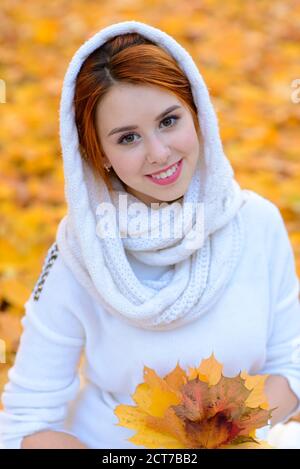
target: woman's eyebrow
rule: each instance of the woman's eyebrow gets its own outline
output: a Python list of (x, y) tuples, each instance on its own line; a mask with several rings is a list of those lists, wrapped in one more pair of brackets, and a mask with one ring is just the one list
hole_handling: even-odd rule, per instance
[[(108, 137), (116, 133), (122, 132), (124, 131), (137, 129), (139, 127), (136, 125), (130, 125), (132, 126), (128, 126), (115, 128), (108, 133), (107, 135)], [(179, 108), (183, 107), (179, 105), (174, 105), (170, 107), (169, 107), (155, 118), (156, 121), (160, 119), (170, 112), (178, 108)]]

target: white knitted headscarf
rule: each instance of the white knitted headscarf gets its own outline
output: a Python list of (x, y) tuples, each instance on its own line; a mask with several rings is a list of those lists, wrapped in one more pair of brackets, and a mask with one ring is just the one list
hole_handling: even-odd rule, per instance
[[(208, 313), (232, 278), (242, 251), (244, 235), (241, 217), (239, 211), (244, 199), (244, 193), (234, 179), (232, 167), (224, 154), (219, 134), (217, 119), (205, 84), (194, 62), (188, 52), (168, 34), (147, 24), (136, 21), (124, 21), (104, 28), (84, 43), (73, 56), (65, 76), (62, 91), (60, 111), (60, 131), (65, 177), (65, 194), (69, 212), (59, 223), (56, 240), (61, 255), (78, 280), (86, 289), (107, 311), (134, 326), (152, 330), (162, 330), (173, 329), (195, 320), (202, 315)], [(96, 176), (80, 153), (78, 133), (76, 128), (73, 102), (76, 78), (82, 64), (94, 50), (116, 35), (137, 32), (166, 50), (178, 63), (190, 82), (203, 139), (203, 151), (194, 174), (181, 202), (183, 208), (189, 204), (193, 207), (193, 221), (188, 230), (196, 232), (195, 210), (199, 203), (204, 207), (204, 225), (201, 243), (187, 246), (185, 236), (151, 237), (147, 231), (139, 230), (140, 236), (123, 236), (124, 220), (119, 219), (119, 231), (116, 237), (99, 236), (97, 208), (100, 203), (109, 202), (118, 207), (117, 195), (126, 194), (125, 187), (117, 177), (113, 176), (114, 193), (110, 194), (105, 183)], [(127, 251), (145, 264), (170, 266), (158, 280), (145, 280), (137, 278), (127, 258)], [(159, 207), (160, 214), (179, 202), (172, 202)], [(128, 193), (128, 204), (141, 201)], [(144, 204), (147, 216), (152, 208)]]

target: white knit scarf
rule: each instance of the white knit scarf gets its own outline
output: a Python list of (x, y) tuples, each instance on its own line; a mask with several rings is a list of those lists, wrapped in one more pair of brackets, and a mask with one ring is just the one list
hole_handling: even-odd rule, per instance
[[(78, 280), (86, 289), (107, 311), (134, 326), (152, 330), (165, 330), (177, 328), (194, 320), (210, 311), (232, 278), (242, 251), (244, 235), (242, 221), (239, 210), (244, 200), (244, 194), (233, 176), (233, 170), (223, 151), (218, 129), (217, 119), (205, 84), (191, 57), (185, 49), (166, 33), (147, 24), (135, 21), (125, 21), (104, 28), (83, 44), (76, 52), (68, 68), (63, 84), (60, 113), (60, 131), (65, 177), (65, 193), (69, 211), (58, 226), (56, 241), (61, 255)], [(100, 237), (98, 206), (104, 202), (111, 203), (118, 210), (119, 194), (128, 195), (127, 206), (141, 201), (126, 192), (123, 185), (116, 176), (112, 176), (114, 191), (111, 195), (103, 181), (97, 178), (80, 153), (74, 115), (73, 101), (76, 77), (83, 62), (90, 53), (112, 37), (127, 32), (138, 32), (164, 48), (175, 58), (190, 81), (203, 138), (203, 146), (194, 175), (182, 200), (159, 207), (157, 212), (159, 216), (171, 208), (192, 206), (192, 222), (181, 237), (173, 236), (150, 237), (148, 230), (138, 230), (139, 236), (128, 235), (124, 237), (124, 217), (118, 219), (118, 235), (114, 237)], [(170, 267), (159, 280), (141, 280), (135, 275), (127, 258), (127, 251), (145, 264)], [(197, 233), (196, 216), (200, 203), (204, 206), (204, 224), (201, 244), (186, 243), (188, 233)], [(145, 210), (138, 220), (151, 217), (151, 208), (143, 203)], [(177, 229), (182, 220), (175, 215), (173, 219), (174, 233), (178, 233)]]

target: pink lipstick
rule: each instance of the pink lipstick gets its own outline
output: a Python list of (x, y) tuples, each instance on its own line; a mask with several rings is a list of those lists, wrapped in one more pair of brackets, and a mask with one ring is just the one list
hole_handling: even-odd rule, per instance
[(182, 167), (182, 160), (183, 162), (182, 158), (181, 160), (169, 168), (169, 170), (171, 170), (175, 167), (176, 168), (173, 173), (169, 176), (159, 178), (155, 177), (155, 174), (151, 175), (146, 175), (146, 177), (156, 184), (161, 185), (166, 185), (176, 182), (179, 177), (181, 173)]

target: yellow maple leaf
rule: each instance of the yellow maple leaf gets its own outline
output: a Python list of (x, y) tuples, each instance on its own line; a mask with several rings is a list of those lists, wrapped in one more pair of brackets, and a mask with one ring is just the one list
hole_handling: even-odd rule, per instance
[(251, 376), (253, 375), (248, 375), (246, 371), (242, 371), (241, 375), (245, 380), (245, 386), (252, 391), (248, 398), (246, 403), (250, 407), (255, 407), (259, 406), (265, 409), (270, 408), (268, 403), (267, 398), (264, 392), (265, 382), (269, 375), (265, 374), (266, 375), (259, 375)]
[(210, 357), (202, 360), (198, 368), (190, 368), (189, 379), (194, 379), (198, 376), (199, 379), (203, 381), (208, 383), (209, 385), (213, 385), (217, 384), (221, 377), (223, 369), (223, 365), (216, 360), (213, 353)]

